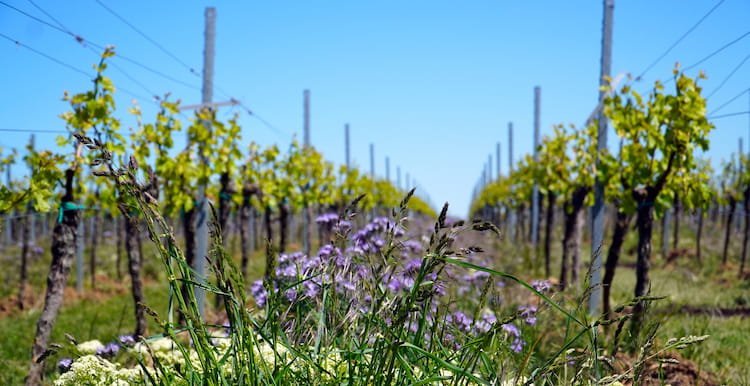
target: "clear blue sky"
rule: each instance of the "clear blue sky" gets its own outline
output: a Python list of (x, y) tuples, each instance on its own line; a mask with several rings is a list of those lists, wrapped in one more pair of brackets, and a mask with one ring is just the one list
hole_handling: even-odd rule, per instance
[[(204, 6), (217, 6), (216, 86), (239, 99), (282, 132), (274, 132), (247, 115), (242, 118), (245, 141), (286, 144), (302, 127), (302, 89), (312, 90), (312, 143), (336, 163), (344, 162), (343, 125), (351, 123), (353, 160), (369, 171), (368, 143), (376, 144), (376, 173), (384, 175), (384, 156), (390, 155), (393, 179), (397, 165), (414, 177), (437, 205), (450, 201), (453, 214), (464, 215), (483, 164), (499, 139), (503, 144), (502, 169), (507, 171), (507, 122), (515, 122), (515, 159), (531, 149), (533, 86), (542, 86), (542, 134), (549, 133), (554, 123), (582, 123), (596, 104), (599, 71), (602, 1), (348, 1), (304, 2), (278, 1), (159, 2), (103, 0), (106, 4), (198, 71), (202, 68)], [(1, 129), (63, 129), (59, 114), (67, 108), (61, 97), (64, 90), (79, 91), (89, 88), (88, 78), (0, 38)], [(718, 1), (642, 0), (616, 0), (614, 31), (613, 73), (640, 73), (704, 15)], [(34, 1), (73, 32), (98, 44), (115, 44), (118, 52), (199, 88), (201, 80), (91, 0), (67, 1)], [(666, 79), (675, 61), (689, 65), (749, 30), (750, 1), (725, 0), (706, 20), (646, 75), (640, 87), (645, 90), (655, 79)], [(69, 37), (0, 5), (0, 32), (87, 72), (98, 57)], [(748, 115), (716, 120), (708, 155), (716, 163), (736, 150), (738, 137), (748, 138)], [(702, 84), (707, 95), (750, 53), (750, 35), (700, 66), (710, 78)], [(166, 80), (118, 58), (113, 61), (154, 93), (170, 92), (185, 103), (198, 103), (201, 91)], [(750, 63), (745, 63), (709, 101), (709, 112), (750, 86)], [(113, 67), (109, 73), (116, 84), (144, 97), (149, 93)], [(30, 134), (1, 132), (0, 146), (23, 147)], [(121, 93), (116, 101), (126, 128), (133, 123), (126, 112), (133, 97)], [(53, 22), (26, 0), (2, 0), (41, 18)], [(747, 93), (720, 111), (729, 113), (750, 110)], [(54, 147), (54, 134), (37, 134), (39, 146)], [(153, 116), (153, 104), (141, 100), (146, 119)], [(215, 100), (227, 99), (217, 89)]]

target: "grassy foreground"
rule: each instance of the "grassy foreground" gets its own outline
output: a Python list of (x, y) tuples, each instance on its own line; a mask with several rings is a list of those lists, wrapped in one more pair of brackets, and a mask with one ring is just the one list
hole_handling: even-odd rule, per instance
[[(689, 256), (683, 256), (668, 265), (656, 252), (653, 257), (652, 282), (652, 295), (667, 297), (655, 303), (650, 318), (662, 322), (657, 338), (662, 344), (671, 338), (689, 335), (711, 335), (708, 340), (681, 352), (684, 357), (694, 362), (700, 370), (715, 373), (723, 384), (750, 384), (750, 376), (746, 370), (750, 367), (750, 357), (744, 353), (750, 342), (750, 326), (746, 315), (730, 316), (718, 315), (721, 310), (740, 309), (750, 304), (750, 283), (736, 279), (736, 266), (720, 267), (720, 257), (715, 252), (719, 243), (712, 238), (707, 243), (703, 262), (699, 263)], [(67, 341), (64, 334), (69, 333), (80, 341), (98, 339), (104, 342), (112, 340), (132, 329), (133, 306), (126, 277), (121, 283), (111, 280), (102, 280), (97, 292), (86, 291), (83, 296), (76, 296), (71, 287), (69, 298), (62, 310), (52, 337), (53, 342), (63, 343)], [(20, 384), (27, 370), (30, 345), (34, 332), (38, 309), (23, 312), (14, 312), (0, 316), (0, 330), (4, 333), (0, 343), (0, 384)], [(528, 279), (538, 276), (538, 265), (528, 255), (528, 251), (520, 251), (507, 243), (491, 242), (488, 251), (500, 268)], [(636, 240), (631, 234), (626, 244), (622, 261), (615, 278), (613, 293), (613, 304), (623, 303), (631, 299), (634, 280), (632, 247)], [(150, 261), (148, 271), (151, 278), (146, 287), (146, 297), (149, 307), (162, 315), (167, 308), (167, 286), (157, 281), (160, 275), (156, 263)], [(258, 254), (251, 261), (252, 277), (257, 278), (263, 271), (263, 258)], [(32, 272), (43, 272), (48, 262), (42, 258), (34, 261)], [(32, 275), (34, 287), (38, 293), (44, 288), (38, 275)], [(54, 378), (56, 356), (48, 361), (48, 374)], [(13, 283), (6, 280), (3, 288), (5, 297), (11, 296)], [(685, 240), (681, 247), (690, 248), (690, 233), (686, 231)], [(732, 246), (730, 262), (736, 259), (739, 247)], [(150, 331), (157, 331), (157, 325), (149, 317)], [(552, 256), (559, 253), (559, 242), (555, 242)], [(106, 275), (114, 276), (111, 267), (102, 270)], [(588, 251), (584, 248), (581, 256), (588, 256)], [(106, 245), (103, 255), (111, 252)], [(687, 312), (684, 307), (689, 307), (692, 312)], [(553, 265), (553, 274), (558, 270)]]

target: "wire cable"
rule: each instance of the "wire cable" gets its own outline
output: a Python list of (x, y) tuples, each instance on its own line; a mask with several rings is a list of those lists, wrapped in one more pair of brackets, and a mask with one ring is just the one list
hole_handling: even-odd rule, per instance
[(63, 29), (69, 33), (73, 33), (68, 29), (57, 19), (41, 7), (38, 5), (32, 0), (26, 0), (31, 4), (35, 7), (35, 8), (41, 12)]
[(749, 58), (750, 60), (750, 53), (743, 58), (743, 59), (722, 81), (711, 93), (706, 96), (706, 99), (709, 99), (719, 91), (729, 80), (747, 61)]
[[(16, 39), (13, 38), (0, 32), (0, 37), (1, 37), (13, 43), (18, 46), (26, 49), (55, 63), (72, 71), (79, 73), (89, 79), (93, 79), (93, 75), (85, 71), (63, 61), (43, 52), (25, 44)], [(117, 89), (137, 99), (146, 100), (151, 100), (150, 98), (146, 98), (124, 87), (117, 86)]]
[[(0, 3), (36, 21), (44, 24), (59, 31), (75, 37), (77, 42), (82, 43), (87, 42), (92, 46), (102, 49), (104, 48), (100, 45), (86, 40), (73, 32), (53, 16), (31, 0), (27, 0), (35, 7), (58, 24), (59, 28), (49, 23), (12, 6), (0, 0)], [(94, 0), (101, 6), (147, 40), (153, 44), (163, 52), (175, 60), (190, 71), (193, 75), (200, 76), (193, 68), (170, 52), (164, 47), (106, 5), (99, 0)], [(112, 67), (118, 70), (126, 77), (142, 88), (157, 100), (159, 96), (115, 63), (110, 63)], [(170, 80), (196, 90), (201, 91), (198, 87), (181, 81), (159, 71), (147, 68), (146, 69)], [(215, 84), (214, 86), (221, 94), (230, 99), (236, 99), (219, 86)], [(255, 115), (265, 125), (278, 133), (281, 132), (268, 122)], [(115, 58), (120, 58), (142, 67), (143, 65), (134, 61), (131, 59), (118, 54)], [(187, 119), (191, 118), (179, 111), (179, 115)], [(93, 48), (87, 47), (99, 56), (101, 52), (96, 52)], [(121, 90), (126, 91), (125, 89), (120, 88)]]
[(729, 113), (725, 114), (712, 116), (707, 116), (708, 119), (718, 119), (736, 116), (745, 115), (750, 114), (750, 111), (742, 111), (740, 112)]
[(68, 131), (62, 130), (57, 130), (35, 129), (8, 129), (0, 128), (0, 132), (9, 132), (30, 133), (60, 133), (58, 134), (68, 133)]
[(239, 106), (243, 108), (247, 113), (249, 115), (255, 118), (267, 128), (273, 131), (280, 136), (284, 137), (288, 134), (269, 122), (265, 119), (257, 114), (248, 107), (242, 102), (240, 100)]
[[(115, 63), (110, 63), (111, 66), (121, 73), (127, 78), (140, 87), (155, 98), (157, 98), (157, 94), (152, 91), (144, 84), (132, 76), (121, 67)], [(63, 30), (70, 35), (76, 35), (60, 21), (47, 11), (32, 0), (26, 0), (31, 4), (37, 9), (53, 21)], [(101, 52), (96, 50), (95, 48), (90, 45), (83, 45), (87, 48), (93, 52), (97, 56), (101, 56)]]
[(705, 20), (721, 5), (723, 4), (725, 0), (720, 0), (691, 27), (684, 33), (665, 51), (658, 57), (637, 76), (636, 80), (640, 79), (650, 70), (672, 51), (676, 46), (680, 43), (691, 33)]
[[(104, 46), (89, 40), (75, 33), (32, 0), (26, 0), (58, 25), (55, 25), (5, 2), (0, 0), (0, 4), (14, 11), (61, 33), (71, 36), (81, 45), (87, 46), (99, 56), (101, 52), (96, 52), (91, 46), (101, 51), (105, 50)], [(191, 73), (198, 75), (196, 71), (169, 51), (164, 47), (104, 4), (99, 0), (94, 0), (100, 5), (161, 50), (187, 68)], [(128, 62), (163, 78), (201, 92), (201, 88), (180, 80), (124, 55), (118, 54), (114, 57)], [(155, 103), (158, 96), (142, 83), (114, 63), (109, 63), (129, 79), (149, 93), (154, 99), (144, 98), (118, 85), (118, 89), (138, 99), (149, 100)], [(5, 35), (0, 35), (5, 38), (44, 57), (70, 69), (85, 75), (90, 78), (89, 74), (73, 66), (35, 49)], [(240, 102), (240, 106), (246, 110), (248, 114), (256, 119), (269, 129), (282, 137), (289, 135), (278, 128)], [(215, 88), (227, 98), (235, 99), (221, 87), (215, 84)], [(190, 118), (180, 112), (181, 117)]]
[(43, 52), (33, 48), (23, 43), (0, 32), (0, 37), (1, 37), (13, 43), (18, 46), (25, 48), (51, 61), (56, 63), (61, 66), (65, 67), (73, 71), (83, 75), (90, 79), (92, 78), (92, 75), (89, 73), (73, 66), (49, 55)]
[(156, 47), (165, 54), (187, 69), (192, 74), (196, 76), (201, 76), (194, 68), (183, 61), (163, 46), (127, 20), (105, 4), (100, 0), (95, 0), (98, 4), (133, 30)]
[(710, 116), (716, 113), (739, 98), (746, 93), (750, 92), (750, 88), (747, 88), (724, 103), (715, 109), (711, 111), (708, 115)]
[[(102, 51), (106, 49), (103, 45), (91, 41), (73, 32), (60, 27), (53, 24), (28, 13), (1, 0), (0, 0), (0, 4), (21, 14), (33, 20), (51, 28), (61, 33), (71, 36), (79, 43), (83, 45), (88, 44)], [(165, 79), (192, 89), (200, 91), (201, 88), (192, 84), (183, 81), (178, 79), (127, 56), (118, 53), (115, 57), (128, 62)]]
[(737, 43), (744, 39), (745, 37), (750, 36), (750, 31), (748, 31), (743, 34), (737, 38), (719, 48), (713, 52), (709, 54), (695, 63), (689, 66), (684, 68), (683, 71), (688, 71), (698, 66), (724, 50)]

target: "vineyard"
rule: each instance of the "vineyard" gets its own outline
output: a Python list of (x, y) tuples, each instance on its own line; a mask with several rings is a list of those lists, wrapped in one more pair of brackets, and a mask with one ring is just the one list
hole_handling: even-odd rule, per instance
[[(605, 0), (599, 104), (584, 125), (556, 124), (540, 134), (539, 111), (541, 88), (535, 88), (533, 149), (513, 159), (513, 124), (509, 124), (509, 161), (507, 173), (500, 171), (500, 142), (487, 163), (471, 197), (467, 216), (458, 216), (448, 202), (436, 208), (427, 192), (413, 180), (391, 179), (389, 157), (384, 177), (376, 175), (372, 142), (369, 172), (350, 161), (349, 125), (345, 130), (346, 163), (335, 162), (310, 142), (308, 90), (304, 92), (304, 131), (284, 145), (259, 142), (247, 134), (239, 111), (219, 111), (223, 104), (211, 100), (213, 59), (205, 59), (203, 103), (189, 106), (168, 92), (155, 98), (155, 108), (115, 103), (121, 92), (111, 75), (122, 55), (112, 46), (90, 45), (98, 56), (89, 88), (63, 92), (62, 128), (54, 146), (39, 146), (33, 133), (25, 146), (0, 147), (0, 240), (0, 256), (5, 267), (0, 288), (0, 384), (43, 385), (700, 385), (749, 384), (750, 306), (750, 158), (741, 150), (719, 161), (707, 155), (717, 137), (716, 115), (709, 113), (704, 72), (693, 75), (677, 63), (668, 79), (654, 81), (645, 88), (640, 76), (611, 77), (610, 71), (613, 0)], [(434, 152), (423, 157), (446, 178), (453, 155)], [(206, 9), (206, 58), (213, 54), (214, 8)], [(65, 32), (83, 41), (32, 1)], [(254, 113), (234, 97), (227, 104)], [(5, 8), (29, 14), (1, 1)]]

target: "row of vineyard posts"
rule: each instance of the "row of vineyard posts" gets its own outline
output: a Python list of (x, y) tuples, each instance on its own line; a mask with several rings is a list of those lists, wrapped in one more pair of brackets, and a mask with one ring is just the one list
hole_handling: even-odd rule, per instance
[[(642, 298), (648, 295), (654, 225), (661, 222), (661, 252), (665, 260), (672, 260), (682, 252), (677, 250), (682, 221), (691, 221), (695, 234), (695, 259), (702, 260), (704, 222), (710, 222), (713, 229), (723, 228), (722, 264), (726, 265), (730, 260), (729, 250), (733, 234), (738, 234), (743, 219), (742, 241), (737, 274), (744, 278), (750, 232), (750, 159), (739, 152), (723, 163), (719, 173), (714, 173), (709, 161), (695, 156), (696, 151), (706, 151), (709, 146), (709, 134), (715, 126), (706, 118), (706, 103), (699, 84), (702, 74), (693, 79), (675, 68), (672, 91), (658, 81), (647, 96), (641, 95), (629, 83), (619, 88), (609, 87), (603, 102), (603, 113), (611, 123), (619, 141), (619, 151), (597, 150), (597, 122), (593, 121), (586, 127), (555, 125), (552, 134), (543, 138), (537, 149), (537, 160), (526, 154), (505, 176), (490, 177), (485, 168), (483, 187), (477, 190), (470, 209), (470, 216), (492, 220), (510, 242), (527, 242), (535, 256), (543, 256), (544, 273), (547, 278), (556, 277), (560, 290), (580, 285), (580, 254), (582, 239), (590, 227), (584, 227), (587, 210), (594, 203), (593, 190), (596, 180), (603, 182), (607, 207), (605, 227), (612, 231), (601, 247), (605, 257), (602, 291), (604, 316), (611, 317), (610, 290), (626, 236), (632, 229), (637, 233), (635, 298)], [(555, 224), (562, 218), (562, 253), (559, 272), (552, 272), (551, 246)], [(539, 204), (538, 221), (530, 221), (534, 184), (540, 187), (536, 199)], [(645, 300), (636, 304), (633, 326), (637, 326), (642, 317)], [(534, 223), (538, 228), (541, 243), (531, 244)]]
[[(313, 227), (320, 246), (332, 237), (332, 222), (313, 225), (312, 214), (339, 213), (357, 197), (364, 195), (357, 205), (370, 216), (387, 214), (387, 208), (397, 207), (405, 192), (388, 180), (362, 173), (355, 167), (344, 165), (337, 169), (310, 145), (300, 146), (294, 139), (286, 152), (273, 145), (262, 147), (253, 142), (241, 149), (241, 130), (237, 115), (222, 122), (211, 108), (202, 108), (184, 126), (179, 117), (179, 101), (170, 101), (167, 95), (159, 101), (159, 108), (152, 122), (146, 123), (137, 104), (128, 111), (138, 123), (125, 134), (114, 101), (115, 86), (104, 74), (107, 60), (115, 53), (110, 48), (103, 53), (91, 90), (76, 94), (64, 94), (71, 110), (61, 114), (70, 136), (58, 138), (58, 145), (69, 152), (36, 149), (31, 142), (22, 159), (31, 172), (0, 187), (0, 213), (4, 214), (3, 231), (9, 242), (14, 235), (21, 245), (18, 308), (24, 308), (28, 283), (28, 267), (32, 240), (45, 239), (52, 224), (50, 247), (52, 255), (43, 309), (37, 324), (28, 384), (38, 384), (43, 374), (43, 358), (49, 353), (51, 333), (63, 301), (63, 294), (74, 259), (84, 243), (88, 243), (90, 287), (96, 288), (96, 271), (102, 267), (97, 255), (99, 245), (113, 239), (116, 246), (115, 272), (119, 280), (123, 275), (122, 262), (126, 260), (135, 308), (134, 337), (145, 336), (146, 328), (142, 270), (146, 258), (141, 241), (144, 236), (141, 215), (110, 179), (96, 170), (100, 163), (91, 150), (104, 147), (119, 162), (135, 171), (145, 183), (142, 194), (157, 204), (185, 242), (185, 258), (192, 267), (203, 256), (193, 256), (196, 228), (196, 194), (199, 186), (205, 186), (207, 195), (214, 203), (225, 246), (234, 255), (239, 247), (241, 272), (247, 276), (250, 261), (258, 250), (266, 250), (265, 277), (273, 274), (277, 256), (290, 248), (290, 233), (310, 254), (314, 243)], [(0, 148), (0, 173), (8, 170), (17, 160), (17, 151), (3, 153)], [(434, 212), (424, 200), (414, 196), (409, 204), (412, 210), (433, 216)], [(182, 131), (187, 132), (187, 146), (181, 150), (174, 147), (174, 137)], [(84, 273), (79, 269), (79, 286)], [(196, 162), (199, 156), (206, 162)]]

